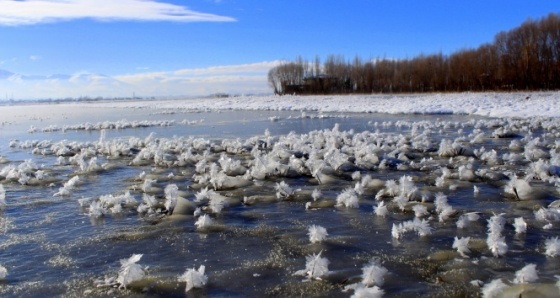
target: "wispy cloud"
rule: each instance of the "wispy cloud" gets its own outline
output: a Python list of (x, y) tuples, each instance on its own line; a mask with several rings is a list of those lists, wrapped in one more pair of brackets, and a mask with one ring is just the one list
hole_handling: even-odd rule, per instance
[(0, 25), (11, 26), (28, 25), (87, 18), (99, 20), (125, 20), (148, 21), (193, 22), (222, 22), (235, 21), (235, 18), (194, 11), (184, 6), (149, 0), (0, 0)]
[(236, 65), (232, 65), (216, 66), (204, 68), (191, 68), (172, 71), (145, 72), (116, 76), (113, 78), (127, 85), (136, 88), (138, 94), (157, 95), (205, 95), (220, 92), (237, 94), (242, 93), (261, 93), (270, 92), (267, 82), (267, 74), (269, 69), (281, 63), (281, 61), (264, 61), (264, 62)]
[(177, 76), (202, 75), (212, 75), (218, 74), (222, 75), (227, 74), (239, 74), (262, 73), (266, 73), (271, 68), (278, 65), (281, 61), (268, 61), (264, 62), (254, 63), (248, 64), (234, 65), (216, 66), (204, 68), (199, 68), (183, 69), (173, 72), (173, 75)]
[(72, 75), (61, 75), (30, 79), (25, 76), (14, 74), (4, 80), (0, 79), (0, 89), (15, 94), (15, 98), (60, 98), (86, 96), (95, 97), (99, 96), (108, 97), (126, 97), (134, 93), (138, 96), (198, 96), (218, 93), (241, 94), (270, 93), (270, 89), (267, 82), (267, 74), (269, 69), (281, 63), (281, 61), (263, 61), (263, 62), (247, 64), (216, 66), (204, 68), (192, 68), (168, 71), (143, 71), (130, 74), (115, 76), (104, 76), (90, 73), (86, 71), (78, 72)]
[(282, 61), (276, 60), (274, 61), (269, 61), (247, 64), (233, 65), (215, 66), (204, 68), (189, 68), (172, 71), (142, 72), (117, 76), (115, 78), (121, 81), (131, 83), (143, 81), (147, 80), (152, 81), (169, 81), (203, 79), (208, 78), (243, 77), (264, 76), (265, 78), (270, 68), (279, 65)]

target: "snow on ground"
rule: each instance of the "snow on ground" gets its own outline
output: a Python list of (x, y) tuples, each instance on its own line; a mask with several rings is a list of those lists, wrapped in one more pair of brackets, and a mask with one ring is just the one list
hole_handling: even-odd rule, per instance
[(177, 100), (129, 101), (121, 102), (87, 103), (99, 106), (162, 109), (215, 110), (223, 109), (240, 110), (284, 110), (330, 112), (363, 112), (400, 114), (398, 113), (437, 114), (464, 114), (494, 117), (560, 117), (560, 92), (516, 92), (512, 93), (454, 93), (381, 95), (299, 96), (244, 96), (224, 98), (204, 98)]

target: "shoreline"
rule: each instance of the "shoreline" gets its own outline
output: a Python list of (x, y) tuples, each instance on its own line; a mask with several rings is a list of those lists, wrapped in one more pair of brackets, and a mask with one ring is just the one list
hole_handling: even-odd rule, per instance
[(0, 105), (0, 108), (14, 106), (73, 106), (82, 105), (87, 107), (149, 109), (158, 110), (212, 111), (225, 110), (249, 110), (319, 112), (372, 113), (403, 114), (416, 114), (447, 115), (451, 114), (470, 115), (489, 117), (510, 117), (529, 118), (536, 117), (555, 118), (560, 117), (560, 92), (545, 91), (547, 92), (491, 92), (408, 94), (339, 95), (317, 95), (295, 96), (285, 95), (243, 96), (216, 98), (141, 99), (116, 101), (107, 100), (99, 101), (47, 102), (22, 102)]

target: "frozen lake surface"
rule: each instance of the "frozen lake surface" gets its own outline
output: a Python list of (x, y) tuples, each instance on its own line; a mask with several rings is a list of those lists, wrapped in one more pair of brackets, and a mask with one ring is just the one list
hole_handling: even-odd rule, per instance
[[(377, 287), (388, 297), (433, 296), (476, 296), (489, 289), (483, 287), (498, 279), (505, 283), (503, 295), (559, 295), (556, 276), (560, 274), (559, 209), (560, 163), (560, 121), (556, 114), (551, 117), (496, 118), (482, 108), (463, 113), (453, 110), (455, 97), (450, 99), (449, 111), (438, 107), (440, 101), (432, 101), (432, 108), (414, 112), (410, 99), (397, 98), (393, 104), (412, 114), (384, 113), (373, 103), (370, 110), (364, 108), (366, 99), (330, 97), (320, 109), (305, 103), (306, 98), (285, 98), (259, 106), (276, 97), (250, 98), (246, 109), (242, 109), (241, 99), (203, 100), (1, 106), (0, 149), (0, 182), (6, 194), (0, 217), (0, 264), (9, 272), (0, 285), (1, 296), (152, 296), (185, 297), (185, 281), (177, 279), (188, 269), (205, 266), (206, 284), (190, 290), (187, 295), (216, 297), (309, 296), (342, 297)], [(122, 284), (121, 260), (140, 253), (141, 274)], [(312, 260), (328, 260), (328, 272), (315, 272), (306, 267)], [(523, 109), (515, 102), (526, 103), (526, 94), (510, 94), (510, 111)], [(376, 281), (367, 282), (364, 275), (367, 267), (380, 269)], [(536, 280), (525, 274), (519, 270), (532, 263), (539, 272)], [(536, 94), (532, 98), (555, 100), (557, 93)], [(506, 94), (483, 95), (506, 103)], [(309, 231), (312, 226), (323, 227), (327, 234)], [(362, 105), (362, 113), (343, 107)], [(414, 98), (419, 105), (428, 101), (423, 98)], [(556, 101), (545, 107), (554, 110)]]

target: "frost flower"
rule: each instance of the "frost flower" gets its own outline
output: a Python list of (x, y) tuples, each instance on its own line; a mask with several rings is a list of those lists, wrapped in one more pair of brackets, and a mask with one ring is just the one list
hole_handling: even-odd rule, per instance
[(404, 222), (399, 224), (393, 224), (392, 231), (392, 236), (396, 239), (400, 239), (404, 233), (411, 231), (417, 232), (419, 236), (426, 236), (432, 234), (432, 229), (429, 224), (429, 221), (424, 219), (414, 218), (413, 220)]
[(554, 237), (554, 238), (547, 239), (545, 242), (545, 250), (546, 248), (545, 255), (546, 255), (550, 257), (554, 257), (560, 255), (560, 241), (558, 237)]
[(205, 274), (205, 266), (201, 265), (198, 270), (194, 270), (196, 268), (188, 269), (182, 275), (178, 277), (178, 281), (181, 282), (186, 282), (186, 286), (185, 291), (186, 292), (190, 291), (193, 288), (200, 288), (204, 286), (207, 282), (208, 278)]
[(514, 218), (514, 223), (513, 225), (517, 234), (524, 233), (527, 231), (527, 224), (523, 218), (524, 217)]
[(316, 201), (322, 197), (322, 192), (318, 189), (314, 189), (311, 195), (314, 201)]
[(470, 253), (470, 251), (468, 247), (468, 244), (470, 240), (470, 237), (464, 237), (460, 238), (456, 237), (455, 236), (453, 246), (451, 247), (457, 249), (458, 253), (463, 257), (468, 259), (468, 255), (466, 254)]
[(179, 197), (178, 193), (178, 189), (177, 185), (173, 184), (170, 184), (165, 187), (164, 191), (165, 195), (165, 200), (166, 198), (164, 205), (166, 209), (170, 211), (174, 209), (177, 203), (178, 197)]
[(59, 191), (52, 196), (68, 196), (73, 189), (74, 189), (76, 185), (79, 181), (79, 176), (75, 176), (73, 177), (63, 184), (63, 187), (59, 188)]
[(355, 287), (351, 288), (355, 290), (354, 294), (349, 297), (354, 298), (378, 298), (382, 297), (385, 293), (382, 289), (376, 286), (370, 287), (365, 287), (361, 284), (355, 284)]
[(280, 200), (287, 200), (292, 198), (295, 192), (292, 187), (291, 187), (284, 181), (279, 182), (281, 183), (276, 183), (275, 187), (276, 193), (276, 197)]
[(488, 229), (487, 246), (491, 251), (495, 258), (503, 255), (508, 251), (508, 247), (505, 241), (505, 237), (501, 235), (506, 221), (504, 217), (500, 214), (491, 217), (488, 221)]
[(302, 270), (297, 271), (293, 274), (296, 275), (307, 276), (308, 279), (320, 279), (320, 277), (325, 275), (329, 273), (328, 266), (330, 262), (329, 262), (327, 258), (322, 258), (321, 255), (322, 251), (317, 254), (310, 255), (306, 256), (306, 268)]
[(351, 188), (347, 188), (341, 193), (337, 196), (336, 202), (337, 202), (336, 206), (344, 206), (348, 208), (358, 208), (359, 206), (359, 200), (358, 195), (355, 190)]
[(378, 260), (374, 259), (369, 264), (362, 268), (362, 284), (368, 287), (375, 285), (382, 286), (384, 282), (384, 276), (389, 272), (385, 267), (381, 266)]
[(512, 282), (518, 284), (523, 284), (533, 282), (537, 280), (538, 278), (538, 273), (536, 269), (536, 264), (529, 264), (524, 267), (516, 272), (515, 274), (515, 278)]
[(211, 217), (209, 215), (205, 214), (201, 216), (200, 216), (195, 223), (197, 229), (203, 229), (211, 226), (212, 224), (213, 226), (213, 221)]
[(374, 212), (377, 216), (379, 216), (383, 217), (387, 215), (388, 214), (388, 210), (386, 205), (385, 205), (384, 201), (380, 201), (378, 204), (378, 206), (373, 206)]
[(424, 216), (429, 215), (429, 213), (426, 206), (419, 204), (415, 205), (414, 205), (412, 209), (414, 211), (415, 215), (415, 217), (419, 218)]
[(466, 227), (471, 222), (477, 221), (480, 217), (477, 212), (471, 212), (463, 214), (462, 214), (456, 222), (457, 228), (461, 229)]
[(313, 225), (309, 227), (309, 231), (308, 233), (310, 242), (313, 243), (324, 241), (328, 235), (327, 231), (324, 227), (316, 225)]
[(6, 268), (1, 265), (0, 266), (0, 280), (4, 280), (6, 277), (8, 272)]
[(138, 264), (136, 264), (141, 258), (144, 255), (140, 254), (133, 254), (130, 258), (126, 259), (120, 259), (121, 267), (117, 278), (117, 282), (122, 286), (119, 286), (125, 288), (131, 283), (135, 281), (139, 280), (143, 278), (145, 274), (144, 269)]
[(482, 289), (482, 297), (487, 298), (495, 297), (503, 293), (503, 292), (507, 287), (507, 285), (500, 279), (496, 279), (491, 282), (485, 285)]

